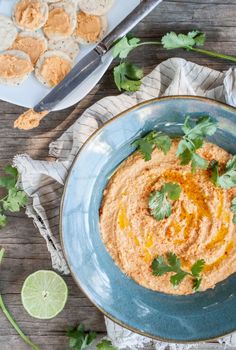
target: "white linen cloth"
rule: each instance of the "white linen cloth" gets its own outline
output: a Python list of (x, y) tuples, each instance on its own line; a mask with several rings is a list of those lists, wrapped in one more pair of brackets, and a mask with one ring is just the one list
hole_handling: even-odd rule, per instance
[[(30, 197), (26, 210), (27, 215), (31, 217), (45, 240), (52, 259), (52, 267), (64, 274), (68, 274), (69, 272), (61, 247), (58, 233), (59, 221), (59, 208), (65, 179), (72, 162), (80, 147), (90, 135), (106, 121), (112, 118), (119, 113), (143, 101), (157, 97), (173, 95), (185, 95), (204, 96), (236, 106), (236, 71), (232, 68), (225, 72), (221, 72), (204, 67), (180, 58), (171, 58), (161, 63), (148, 75), (144, 78), (140, 91), (133, 93), (126, 93), (116, 96), (105, 97), (86, 110), (76, 121), (59, 139), (51, 143), (49, 149), (49, 154), (55, 157), (56, 161), (45, 161), (33, 160), (26, 154), (14, 156), (14, 164), (18, 169), (20, 176), (19, 183), (22, 188)], [(196, 346), (168, 344), (158, 341), (154, 341), (131, 332), (106, 319), (108, 335), (118, 349), (128, 348), (133, 350), (138, 349), (145, 349), (145, 345), (149, 343), (148, 348), (162, 350), (169, 348), (175, 350), (197, 348)], [(236, 333), (219, 340), (223, 349), (225, 345), (236, 346)]]

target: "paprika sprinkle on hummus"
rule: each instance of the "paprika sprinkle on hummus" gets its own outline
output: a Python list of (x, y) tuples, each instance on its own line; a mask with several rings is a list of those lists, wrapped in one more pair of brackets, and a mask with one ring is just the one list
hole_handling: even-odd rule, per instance
[(47, 3), (43, 0), (19, 0), (16, 4), (13, 11), (13, 20), (18, 27), (23, 30), (29, 30), (34, 31), (42, 27), (45, 23), (48, 17), (48, 7)]
[(77, 25), (76, 29), (74, 33), (75, 39), (84, 44), (85, 43), (89, 44), (91, 43), (95, 43), (100, 40), (101, 40), (106, 30), (107, 26), (107, 22), (105, 17), (101, 17), (87, 14), (81, 11), (77, 13)]

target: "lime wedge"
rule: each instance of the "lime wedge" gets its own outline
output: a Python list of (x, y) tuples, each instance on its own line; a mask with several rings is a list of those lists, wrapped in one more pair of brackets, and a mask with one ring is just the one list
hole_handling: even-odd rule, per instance
[(22, 302), (25, 309), (32, 317), (40, 319), (50, 319), (58, 315), (63, 309), (66, 303), (68, 295), (68, 289), (66, 284), (62, 278), (56, 273), (52, 271), (46, 271), (40, 270), (28, 276), (23, 285), (21, 293)]

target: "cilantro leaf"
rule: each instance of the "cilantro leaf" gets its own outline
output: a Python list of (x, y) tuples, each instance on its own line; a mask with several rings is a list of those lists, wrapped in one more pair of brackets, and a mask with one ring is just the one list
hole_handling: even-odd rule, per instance
[(174, 275), (171, 276), (170, 279), (171, 282), (174, 287), (176, 287), (181, 283), (188, 273), (184, 271), (180, 271)]
[(165, 183), (163, 187), (163, 192), (168, 194), (168, 198), (172, 200), (176, 200), (179, 199), (181, 192), (181, 188), (178, 184), (174, 183)]
[(27, 196), (25, 192), (17, 189), (18, 188), (11, 188), (8, 193), (7, 198), (4, 200), (3, 205), (4, 210), (8, 210), (12, 212), (16, 212), (20, 211), (20, 208), (26, 205), (27, 201)]
[(12, 167), (11, 165), (7, 165), (4, 169), (5, 173), (11, 176), (4, 176), (0, 177), (0, 187), (5, 187), (3, 188), (9, 189), (15, 186), (16, 185), (18, 173), (16, 168)]
[(201, 282), (202, 282), (202, 278), (198, 277), (194, 279), (193, 282), (193, 288), (196, 292), (199, 291)]
[(172, 142), (169, 136), (161, 132), (153, 131), (152, 131), (145, 136), (134, 141), (132, 145), (138, 148), (138, 150), (142, 153), (145, 160), (146, 161), (150, 160), (152, 152), (156, 146), (160, 150), (165, 154), (167, 154), (171, 147)]
[(170, 183), (165, 183), (159, 191), (155, 191), (150, 194), (149, 198), (149, 202), (148, 202), (151, 215), (157, 220), (159, 221), (165, 218), (168, 218), (171, 214), (171, 204), (168, 200), (167, 198), (171, 199), (172, 200), (177, 200), (179, 197), (181, 192), (181, 188), (178, 184)]
[(167, 272), (171, 272), (173, 271), (173, 267), (168, 265), (165, 260), (164, 257), (160, 256), (157, 256), (153, 261), (151, 267), (153, 275), (157, 276), (161, 276), (167, 273)]
[(127, 57), (130, 52), (134, 49), (139, 46), (140, 40), (139, 38), (130, 38), (130, 39), (126, 36), (125, 36), (117, 42), (114, 46), (112, 50), (112, 52), (113, 58), (120, 57), (118, 58), (123, 59)]
[(233, 223), (236, 224), (236, 197), (234, 197), (231, 204), (231, 210), (233, 213), (234, 214), (233, 219)]
[(1, 228), (5, 227), (7, 223), (7, 219), (6, 215), (2, 214), (0, 214), (0, 228)]
[(114, 68), (113, 75), (114, 73), (114, 79), (115, 83), (119, 90), (119, 91), (123, 90), (127, 91), (132, 92), (138, 91), (141, 85), (141, 78), (142, 80), (144, 74), (142, 69), (140, 68), (136, 65), (131, 63), (125, 62), (124, 62)]
[(176, 152), (176, 156), (180, 158), (181, 165), (186, 165), (191, 162), (192, 173), (196, 172), (196, 168), (207, 169), (208, 165), (207, 161), (196, 153), (197, 150), (202, 147), (204, 140), (205, 136), (212, 136), (216, 132), (217, 128), (217, 124), (213, 121), (208, 116), (204, 116), (198, 119), (194, 125), (190, 120), (189, 115), (185, 120), (182, 130), (184, 133), (183, 139), (179, 142), (178, 147)]
[(202, 279), (200, 275), (204, 267), (205, 262), (202, 259), (195, 262), (192, 267), (190, 272), (184, 271), (181, 267), (181, 262), (179, 258), (172, 252), (166, 254), (166, 258), (162, 256), (157, 256), (152, 262), (151, 266), (152, 274), (155, 276), (162, 276), (171, 272), (175, 273), (170, 276), (170, 281), (173, 287), (177, 287), (184, 279), (188, 275), (193, 278), (193, 288), (195, 291), (199, 290)]
[(150, 194), (149, 201), (149, 207), (151, 215), (157, 220), (159, 221), (165, 218), (168, 218), (171, 214), (171, 205), (167, 199), (165, 193), (164, 193), (160, 191), (155, 191)]
[(225, 171), (220, 174), (218, 162), (214, 161), (216, 160), (211, 161), (210, 165), (210, 169), (212, 173), (212, 180), (215, 185), (220, 187), (224, 189), (229, 189), (235, 187), (236, 187), (236, 156), (235, 154), (227, 163), (225, 169)]
[(96, 337), (96, 333), (94, 332), (89, 331), (85, 331), (84, 325), (81, 324), (81, 325), (71, 328), (67, 331), (67, 335), (69, 338), (69, 347), (75, 350), (82, 350), (86, 348), (90, 345), (92, 344)]
[(96, 345), (98, 346), (96, 346), (98, 350), (119, 350), (113, 346), (111, 342), (111, 341), (104, 339), (98, 344)]
[(4, 256), (5, 250), (6, 249), (2, 248), (0, 250), (0, 265), (2, 261)]
[(198, 31), (192, 31), (187, 34), (177, 34), (173, 32), (168, 33), (162, 37), (162, 44), (164, 48), (168, 50), (180, 48), (189, 49), (195, 46), (200, 46), (204, 45), (206, 38), (205, 34)]
[(191, 270), (193, 276), (198, 277), (199, 277), (199, 276), (203, 269), (205, 265), (205, 261), (203, 259), (199, 259), (201, 260), (198, 260), (192, 265)]

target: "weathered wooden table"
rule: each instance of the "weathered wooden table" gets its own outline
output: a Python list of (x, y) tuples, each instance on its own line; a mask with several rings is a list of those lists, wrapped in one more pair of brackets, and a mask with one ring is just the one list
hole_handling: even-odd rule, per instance
[[(12, 215), (6, 228), (0, 231), (0, 246), (6, 247), (6, 257), (0, 271), (0, 289), (10, 310), (24, 331), (45, 350), (63, 350), (68, 349), (68, 342), (64, 332), (68, 326), (83, 323), (89, 328), (101, 333), (105, 331), (103, 316), (90, 302), (77, 287), (71, 277), (64, 278), (69, 285), (70, 298), (64, 311), (56, 318), (50, 321), (38, 321), (28, 316), (21, 305), (20, 294), (22, 284), (27, 275), (39, 269), (51, 269), (50, 258), (44, 241), (30, 219), (23, 213)], [(132, 32), (143, 39), (156, 39), (171, 30), (180, 32), (195, 29), (203, 30), (207, 35), (207, 48), (221, 52), (236, 55), (236, 0), (166, 0)], [(10, 162), (15, 154), (26, 153), (37, 159), (45, 159), (48, 154), (48, 144), (55, 139), (79, 116), (74, 114), (69, 119), (65, 118), (72, 112), (73, 107), (66, 110), (50, 114), (42, 123), (40, 127), (30, 132), (22, 132), (13, 128), (13, 123), (16, 118), (25, 109), (5, 102), (0, 102), (0, 168)], [(175, 56), (179, 56), (216, 69), (225, 70), (231, 65), (227, 62), (208, 58), (202, 56), (181, 51), (165, 51), (154, 46), (139, 50), (132, 55), (132, 59), (137, 63), (144, 66), (147, 73), (164, 59)], [(101, 81), (93, 90), (79, 105), (79, 115), (89, 106), (106, 95), (118, 94), (112, 80), (112, 72), (110, 68)], [(0, 350), (25, 350), (29, 348), (19, 338), (0, 312)], [(219, 349), (217, 344), (209, 344), (208, 348)], [(206, 349), (206, 346), (200, 346), (201, 349)]]

